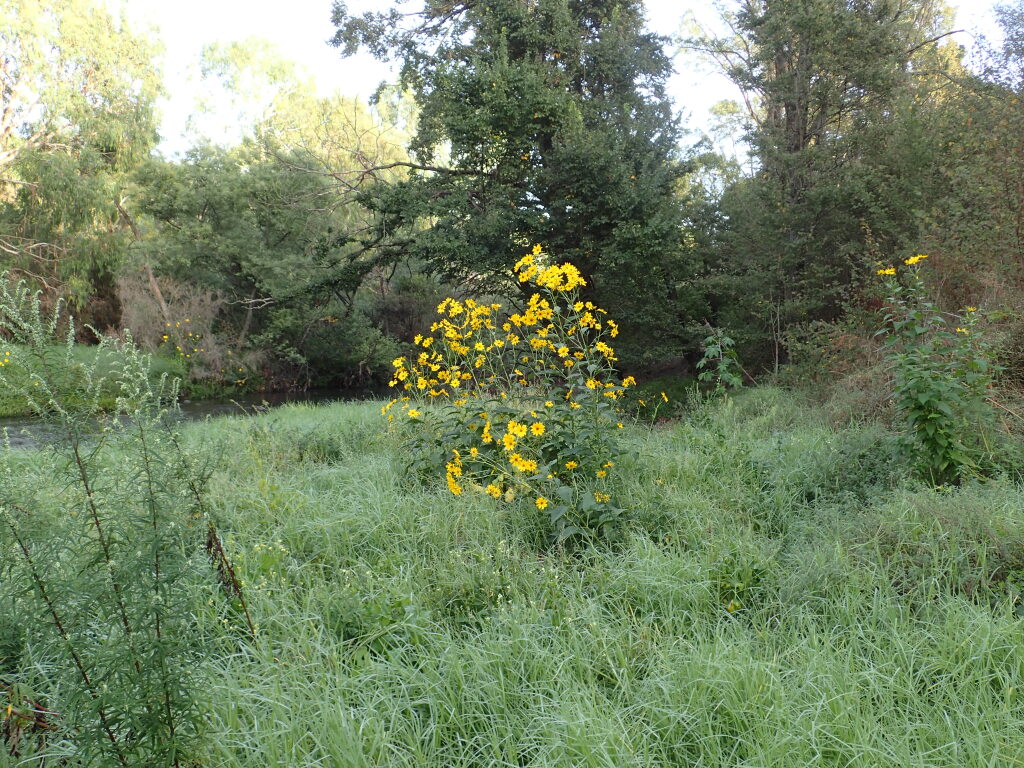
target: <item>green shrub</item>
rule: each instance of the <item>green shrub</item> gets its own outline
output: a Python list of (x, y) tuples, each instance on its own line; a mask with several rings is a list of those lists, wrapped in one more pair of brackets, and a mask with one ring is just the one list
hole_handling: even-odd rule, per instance
[[(60, 431), (61, 439), (35, 452), (30, 463), (7, 449), (0, 456), (0, 623), (21, 627), (20, 638), (2, 630), (8, 646), (21, 642), (20, 658), (3, 662), (15, 686), (42, 692), (55, 715), (46, 732), (46, 752), (65, 755), (75, 766), (184, 766), (196, 753), (203, 724), (200, 643), (193, 618), (200, 584), (215, 582), (208, 558), (212, 554), (223, 575), (226, 562), (214, 528), (206, 518), (204, 487), (207, 473), (165, 425), (165, 409), (176, 401), (176, 386), (165, 379), (153, 386), (148, 361), (134, 346), (103, 339), (91, 364), (77, 362), (73, 322), (62, 319), (60, 306), (49, 316), (42, 312), (39, 299), (22, 284), (11, 286), (0, 280), (0, 332), (30, 364), (8, 363), (0, 371), (0, 385), (17, 391), (37, 415)], [(64, 346), (54, 346), (54, 335), (61, 326), (68, 327)], [(116, 416), (106, 415), (111, 392)], [(9, 744), (14, 753), (25, 745)]]
[(703, 354), (697, 365), (697, 369), (701, 371), (698, 375), (698, 380), (703, 383), (712, 385), (712, 391), (715, 396), (724, 395), (728, 390), (740, 388), (743, 384), (742, 370), (735, 347), (735, 341), (721, 329), (710, 328), (710, 333), (702, 342)]
[(975, 308), (969, 306), (962, 315), (944, 315), (928, 298), (918, 264), (928, 256), (918, 255), (904, 261), (907, 267), (905, 285), (897, 280), (895, 267), (880, 269), (878, 273), (887, 277), (890, 293), (884, 328), (877, 333), (886, 337), (887, 359), (894, 372), (894, 399), (905, 424), (909, 445), (916, 455), (922, 476), (936, 485), (958, 482), (966, 476), (982, 474), (983, 460), (992, 452), (985, 439), (992, 432), (993, 414), (987, 399), (995, 371), (988, 346), (977, 328), (978, 315)]
[(578, 289), (586, 283), (571, 264), (542, 266), (543, 254), (537, 247), (515, 266), (521, 283), (532, 282), (539, 290), (530, 296), (523, 312), (501, 317), (501, 305), (446, 299), (437, 307), (441, 319), (431, 326), (432, 335), (415, 337), (421, 352), (414, 360), (396, 359), (394, 385), (408, 393), (382, 409), (393, 420), (392, 407), (397, 403), (403, 419), (412, 426), (413, 468), (429, 474), (443, 473), (451, 494), (476, 493), (508, 502), (524, 497), (549, 515), (551, 537), (557, 542), (588, 535), (609, 533), (623, 510), (612, 502), (609, 480), (620, 454), (616, 434), (622, 425), (616, 402), (635, 381), (616, 377), (614, 350), (607, 341), (618, 334), (618, 327), (600, 308), (579, 299)]

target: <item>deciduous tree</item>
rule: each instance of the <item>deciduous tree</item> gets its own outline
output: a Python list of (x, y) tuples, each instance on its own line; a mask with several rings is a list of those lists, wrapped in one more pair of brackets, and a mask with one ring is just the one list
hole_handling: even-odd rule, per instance
[(347, 55), (362, 47), (382, 58), (396, 57), (402, 61), (400, 84), (414, 95), (420, 113), (405, 179), (375, 187), (359, 198), (375, 217), (375, 229), (363, 239), (363, 247), (385, 262), (414, 256), (470, 290), (494, 290), (494, 277), (509, 279), (514, 262), (533, 244), (541, 244), (558, 259), (572, 262), (587, 277), (589, 294), (629, 323), (637, 359), (679, 352), (687, 342), (686, 324), (693, 312), (692, 265), (685, 243), (685, 220), (676, 187), (686, 170), (678, 149), (679, 129), (664, 90), (671, 67), (663, 38), (644, 30), (643, 4), (634, 0), (500, 0), (485, 3), (428, 0), (407, 14), (397, 8), (353, 17), (342, 3), (335, 3), (336, 45)]

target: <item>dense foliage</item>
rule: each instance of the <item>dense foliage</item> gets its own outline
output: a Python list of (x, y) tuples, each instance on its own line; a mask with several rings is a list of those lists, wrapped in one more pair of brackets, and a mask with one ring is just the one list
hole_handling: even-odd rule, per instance
[(161, 89), (160, 74), (154, 63), (155, 43), (131, 30), (92, 0), (59, 0), (42, 4), (33, 0), (4, 0), (0, 5), (0, 255), (4, 267), (73, 302), (79, 313), (99, 327), (117, 326), (120, 321), (116, 284), (131, 238), (125, 206), (130, 172), (144, 160), (156, 143), (155, 99)]
[[(233, 110), (237, 131), (204, 137), (202, 111), (188, 152), (165, 158), (156, 149), (157, 45), (96, 0), (0, 0), (0, 416), (29, 412), (43, 421), (31, 450), (0, 444), (0, 768), (19, 766), (658, 766), (985, 766), (1024, 763), (1024, 526), (1024, 4), (997, 9), (1005, 40), (968, 63), (939, 0), (733, 0), (722, 7), (723, 30), (672, 41), (647, 29), (641, 0), (397, 0), (358, 16), (339, 1), (314, 37), (400, 61), (400, 77), (372, 102), (317, 92), (312, 78), (260, 40), (206, 46), (202, 58), (204, 103)], [(383, 387), (397, 388), (393, 402), (290, 409), (178, 429), (175, 397), (322, 386)], [(707, 137), (688, 135), (665, 95), (673, 43), (714, 63), (737, 87), (742, 103), (720, 102)]]
[[(361, 15), (335, 4), (333, 44), (345, 54), (361, 49), (400, 62), (399, 83), (382, 89), (374, 107), (340, 96), (317, 96), (311, 76), (259, 40), (207, 46), (203, 53), (203, 104), (235, 110), (237, 137), (202, 138), (179, 159), (154, 158), (155, 43), (88, 0), (39, 5), (5, 0), (0, 237), (7, 271), (34, 279), (50, 301), (63, 297), (101, 334), (132, 328), (138, 341), (180, 367), (192, 394), (236, 389), (384, 384), (393, 358), (403, 353), (444, 294), (515, 303), (525, 297), (511, 270), (523, 249), (536, 242), (575, 266), (588, 282), (581, 295), (622, 319), (619, 357), (641, 376), (696, 372), (709, 325), (731, 340), (748, 377), (795, 361), (841, 337), (869, 339), (883, 297), (871, 277), (877, 264), (927, 251), (943, 277), (929, 281), (942, 308), (984, 303), (998, 310), (1000, 353), (1010, 380), (1024, 380), (1024, 326), (1011, 320), (1021, 303), (1021, 13), (1017, 5), (998, 11), (1006, 42), (971, 67), (951, 36), (948, 8), (936, 1), (738, 0), (722, 8), (729, 34), (703, 33), (683, 42), (713, 61), (738, 86), (744, 105), (721, 103), (711, 139), (691, 145), (666, 96), (671, 41), (645, 29), (643, 4), (636, 0), (402, 4)], [(729, 142), (749, 163), (715, 152)]]
[(374, 188), (359, 199), (377, 218), (367, 241), (384, 261), (413, 254), (446, 278), (462, 282), (495, 275), (507, 277), (523, 248), (537, 242), (578, 268), (589, 284), (583, 295), (631, 321), (624, 328), (625, 355), (648, 364), (684, 353), (692, 339), (691, 324), (702, 306), (690, 284), (698, 261), (685, 247), (684, 208), (676, 187), (687, 171), (679, 146), (680, 130), (664, 90), (671, 67), (665, 39), (644, 30), (643, 5), (635, 0), (603, 0), (599, 2), (502, 0), (486, 3), (429, 2), (410, 18), (395, 11), (352, 17), (341, 3), (335, 5), (336, 43), (348, 54), (360, 47), (402, 60), (401, 85), (411, 91), (419, 108), (416, 134), (410, 142), (410, 173), (401, 183)]

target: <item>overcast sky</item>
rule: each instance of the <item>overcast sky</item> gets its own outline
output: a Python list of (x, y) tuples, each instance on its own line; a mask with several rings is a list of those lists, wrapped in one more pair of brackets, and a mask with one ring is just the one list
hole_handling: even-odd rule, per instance
[[(277, 46), (285, 57), (301, 64), (314, 75), (322, 95), (337, 91), (350, 95), (368, 96), (390, 73), (385, 66), (364, 54), (345, 60), (325, 42), (334, 33), (330, 20), (332, 0), (164, 0), (122, 0), (133, 26), (153, 29), (165, 46), (163, 69), (168, 94), (160, 104), (163, 120), (161, 149), (168, 157), (187, 148), (191, 143), (185, 132), (187, 118), (195, 111), (195, 98), (199, 88), (199, 58), (202, 47), (209, 42), (227, 42), (262, 36)], [(723, 98), (735, 98), (735, 91), (725, 78), (708, 70), (696, 71), (694, 60), (680, 57), (676, 59), (677, 73), (669, 83), (670, 93), (688, 125), (699, 130), (708, 124), (710, 106)], [(663, 34), (678, 32), (685, 17), (691, 13), (708, 25), (715, 17), (711, 0), (647, 0), (646, 5), (650, 29)], [(994, 26), (989, 8), (992, 0), (954, 0), (951, 4), (958, 7), (958, 26), (972, 32), (990, 33)], [(215, 132), (228, 142), (240, 128), (215, 115), (203, 122), (209, 132)], [(349, 0), (349, 11), (384, 9), (392, 4), (386, 0)], [(958, 38), (965, 47), (971, 44), (972, 36), (966, 33)], [(107, 0), (115, 8), (121, 0)]]

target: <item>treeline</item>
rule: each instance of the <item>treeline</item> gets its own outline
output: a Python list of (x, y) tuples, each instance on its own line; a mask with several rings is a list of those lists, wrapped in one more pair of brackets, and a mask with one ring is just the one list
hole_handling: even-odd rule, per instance
[[(590, 298), (620, 320), (620, 364), (646, 376), (691, 372), (710, 327), (727, 329), (749, 374), (796, 362), (806, 375), (868, 361), (883, 295), (876, 268), (927, 252), (930, 283), (946, 306), (984, 305), (998, 328), (1004, 366), (1024, 378), (1024, 5), (997, 11), (1005, 41), (968, 66), (944, 3), (931, 0), (736, 0), (726, 9), (727, 35), (703, 34), (673, 40), (645, 31), (643, 2), (625, 0), (497, 0), (479, 5), (426, 0), (419, 13), (350, 14), (336, 2), (333, 42), (344, 56), (360, 49), (401, 62), (400, 77), (372, 106), (347, 97), (318, 97), (309, 76), (258, 41), (206, 48), (203, 74), (238, 111), (243, 137), (231, 146), (201, 141), (178, 160), (159, 158), (155, 103), (161, 89), (154, 42), (91, 0), (1, 0), (0, 247), (7, 276), (29, 279), (92, 326), (80, 340), (124, 332), (180, 365), (194, 392), (237, 387), (370, 386), (380, 384), (446, 293), (514, 299), (521, 294), (511, 266), (535, 244), (582, 271)], [(692, 133), (675, 114), (664, 89), (678, 51), (682, 65), (713, 62), (740, 88), (742, 104), (720, 104), (721, 126), (749, 157), (736, 157)]]

